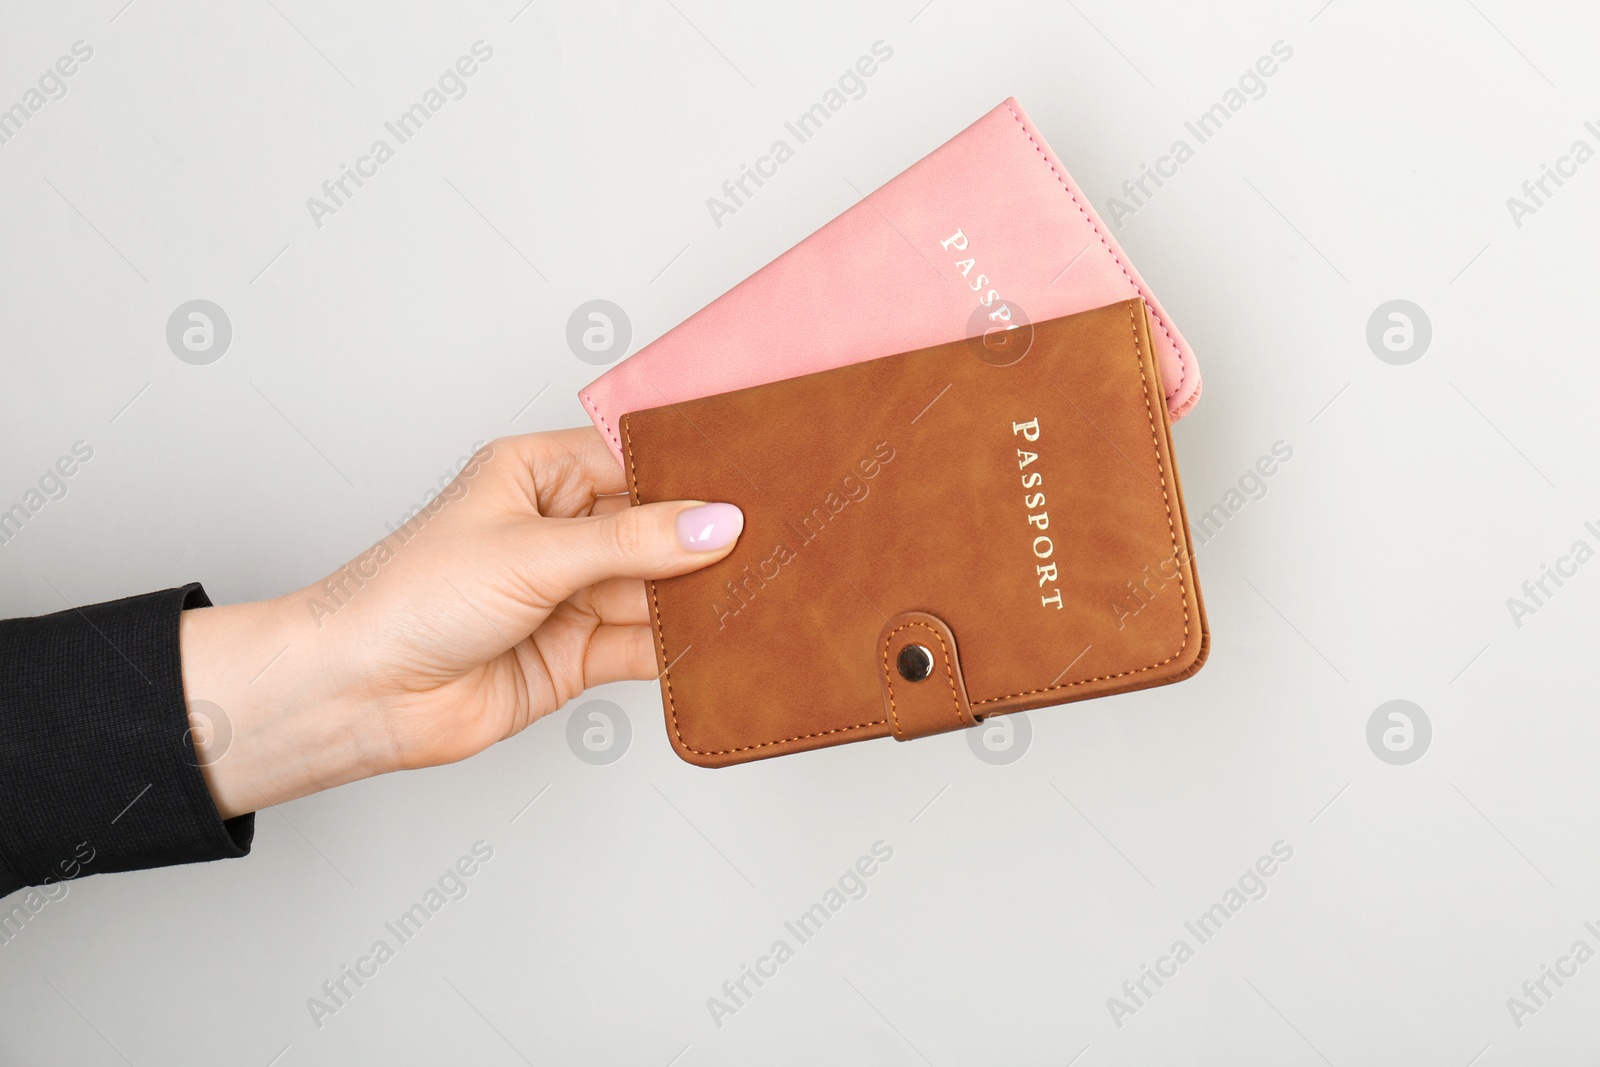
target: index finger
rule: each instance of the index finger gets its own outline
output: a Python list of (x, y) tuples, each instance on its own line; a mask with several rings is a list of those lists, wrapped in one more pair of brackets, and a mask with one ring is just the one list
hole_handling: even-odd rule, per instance
[(527, 479), (526, 485), (538, 514), (550, 517), (571, 517), (589, 514), (597, 497), (623, 493), (627, 490), (626, 478), (620, 464), (597, 429), (591, 426), (521, 435), (508, 440)]

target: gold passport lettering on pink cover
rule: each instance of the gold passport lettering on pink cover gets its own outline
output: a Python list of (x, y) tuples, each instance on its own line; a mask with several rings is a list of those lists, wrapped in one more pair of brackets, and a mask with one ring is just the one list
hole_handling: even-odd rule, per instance
[[(909, 739), (964, 727), (993, 715), (1171, 683), (1200, 669), (1209, 640), (1145, 305), (1136, 298), (1036, 325), (1022, 359), (1001, 366), (979, 341), (960, 341), (626, 415), (619, 426), (633, 502), (681, 499), (727, 501), (743, 509), (745, 526), (733, 553), (702, 571), (648, 584), (669, 738), (682, 759), (704, 766), (719, 766), (867, 738)], [(914, 680), (900, 670), (908, 644), (928, 650), (907, 655), (928, 672)]]
[(586, 409), (620, 459), (619, 419), (624, 413), (743, 388), (970, 336), (976, 326), (1003, 326), (1005, 314), (1038, 322), (1139, 296), (1146, 304), (1152, 321), (1152, 344), (1165, 384), (1166, 409), (1177, 420), (1200, 398), (1200, 375), (1192, 352), (1127, 257), (1014, 99), (1010, 99), (681, 324), (599, 378), (579, 394)]

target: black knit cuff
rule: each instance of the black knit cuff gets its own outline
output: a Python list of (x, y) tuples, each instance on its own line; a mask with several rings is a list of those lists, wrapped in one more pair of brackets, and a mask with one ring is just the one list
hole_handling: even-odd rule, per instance
[(0, 893), (79, 876), (237, 857), (248, 854), (254, 830), (253, 814), (222, 821), (198, 767), (182, 683), (178, 620), (182, 609), (211, 606), (201, 586), (191, 585), (35, 618), (0, 621)]

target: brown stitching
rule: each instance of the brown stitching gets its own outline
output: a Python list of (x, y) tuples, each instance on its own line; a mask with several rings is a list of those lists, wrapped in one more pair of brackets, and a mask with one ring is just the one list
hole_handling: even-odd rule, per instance
[(888, 653), (889, 644), (893, 634), (911, 624), (903, 624), (884, 638), (882, 649), (882, 656), (885, 685), (888, 692), (893, 732), (898, 738), (901, 732), (899, 725), (896, 705), (894, 697), (892, 679), (889, 674)]
[(966, 725), (961, 715), (959, 694), (956, 689), (953, 668), (951, 664), (947, 645), (939, 631), (918, 621), (903, 623), (885, 635), (882, 655), (885, 686), (888, 692), (889, 701), (894, 733), (897, 737), (901, 734), (893, 691), (892, 674), (889, 667), (888, 650), (894, 634), (911, 627), (919, 627), (931, 633), (940, 643), (947, 681), (950, 687), (955, 715), (959, 725)]
[[(1190, 641), (1186, 586), (1181, 566), (1178, 575), (1184, 622), (1184, 639), (1178, 650), (1164, 660), (1139, 669), (1001, 696), (975, 702), (973, 708), (1010, 699), (1071, 688), (1075, 686), (1139, 674), (1165, 666), (1183, 654)], [(1164, 464), (1161, 460), (1148, 379), (1145, 368), (1133, 302), (1127, 304), (1132, 327), (1135, 353), (1139, 366), (1147, 410), (1147, 418), (1150, 428), (1175, 559), (1182, 555), (1177, 543), (1170, 497), (1167, 489)]]
[[(1015, 109), (1007, 105), (1007, 109), (1033, 145), (1042, 159), (1056, 176), (1083, 216), (1091, 225), (1106, 251), (1111, 254), (1129, 282), (1143, 301), (1144, 294), (1141, 288), (1134, 282), (1128, 265), (1110, 244), (1106, 235), (1075, 194), (1065, 177), (1056, 167)], [(1146, 301), (1148, 307), (1173, 345), (1180, 364), (1180, 378), (1173, 390), (1174, 397), (1181, 391), (1187, 376), (1188, 362), (1185, 358), (1182, 347), (1174, 337), (1162, 312)]]
[[(663, 671), (670, 725), (679, 744), (687, 751), (696, 755), (713, 756), (739, 753), (889, 724), (883, 719), (724, 750), (704, 751), (693, 748), (684, 739), (678, 725), (670, 678), (670, 668)], [(1178, 658), (1187, 649), (1191, 635), (1188, 619), (1186, 584), (1181, 567), (1178, 576), (1184, 621), (1184, 639), (1178, 649), (1164, 660), (1138, 669), (995, 697), (970, 703), (973, 708), (1021, 697), (1069, 689), (1078, 686), (1135, 675), (1158, 669)], [(1129, 300), (1128, 308), (1134, 343), (1134, 354), (1139, 367), (1147, 414), (1175, 558), (1180, 555), (1165, 474), (1165, 464), (1161, 462), (1149, 386), (1133, 303)], [(666, 656), (655, 580), (649, 580), (648, 584), (652, 605), (652, 622), (663, 663), (670, 663)], [(637, 475), (632, 453), (630, 428), (625, 420), (622, 424), (624, 451), (629, 463), (634, 503), (638, 504)], [(947, 674), (953, 678), (945, 648)], [(943, 636), (932, 630), (939, 639), (944, 650)], [(887, 672), (887, 640), (884, 655)], [(893, 715), (892, 683), (889, 683)]]
[[(885, 720), (879, 720), (766, 742), (722, 750), (708, 751), (696, 749), (687, 743), (679, 727), (668, 667), (663, 672), (669, 720), (674, 736), (685, 751), (701, 756), (713, 756), (738, 753), (887, 724)], [(655, 580), (648, 580), (652, 609), (652, 621), (658, 648), (663, 664), (671, 664), (666, 654)], [(627, 421), (622, 422), (624, 452), (628, 460), (632, 488), (631, 497), (634, 504), (639, 504), (637, 472), (631, 447), (631, 428)]]

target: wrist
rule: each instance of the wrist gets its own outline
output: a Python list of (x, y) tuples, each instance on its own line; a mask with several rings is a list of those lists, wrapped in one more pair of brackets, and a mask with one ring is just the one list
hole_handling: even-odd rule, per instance
[(291, 597), (244, 604), (188, 610), (180, 616), (179, 630), (184, 686), (196, 758), (220, 815), (226, 819), (391, 770), (397, 765), (387, 731), (375, 722), (374, 706), (348, 687), (355, 673), (334, 663), (330, 649)]

